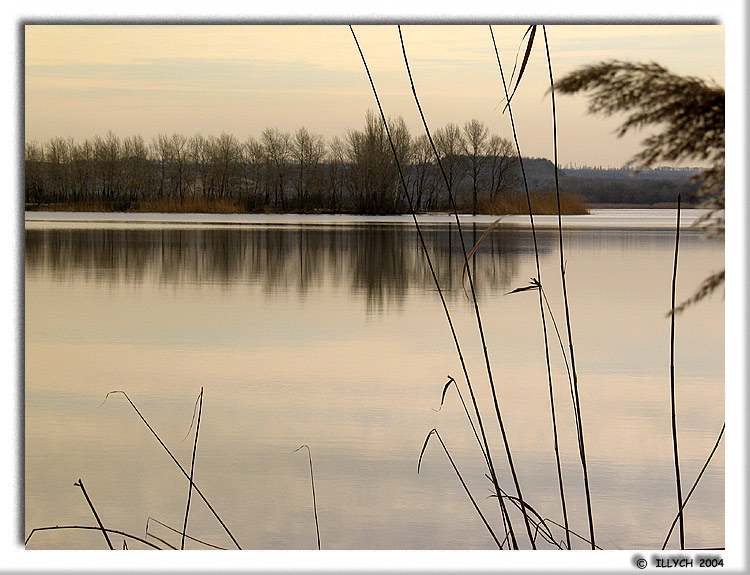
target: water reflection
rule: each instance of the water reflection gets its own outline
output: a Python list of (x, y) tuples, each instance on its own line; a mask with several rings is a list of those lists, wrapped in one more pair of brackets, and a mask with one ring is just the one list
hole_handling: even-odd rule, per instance
[[(421, 250), (417, 233), (412, 227), (399, 225), (366, 225), (351, 227), (310, 228), (306, 226), (192, 229), (26, 229), (26, 278), (48, 278), (61, 281), (76, 279), (114, 284), (154, 282), (170, 284), (209, 283), (230, 286), (237, 283), (259, 284), (269, 293), (293, 290), (303, 294), (327, 281), (346, 286), (353, 292), (364, 293), (370, 309), (380, 309), (385, 303), (402, 301), (409, 289), (435, 289), (431, 273)], [(531, 250), (528, 230), (498, 229), (489, 234), (472, 259), (472, 269), (478, 293), (505, 289), (516, 279), (519, 255)], [(440, 284), (449, 299), (462, 296), (461, 279), (463, 264), (463, 252), (456, 225), (428, 226), (423, 234)], [(486, 228), (467, 225), (464, 233), (467, 250), (471, 249)], [(555, 237), (546, 233), (540, 240), (541, 252), (547, 252)]]
[[(417, 475), (416, 462), (428, 430), (438, 427), (467, 483), (494, 526), (503, 529), (496, 503), (481, 496), (488, 489), (483, 462), (455, 392), (448, 393), (444, 408), (436, 412), (446, 375), (461, 371), (416, 233), (406, 225), (189, 227), (77, 228), (67, 225), (27, 229), (25, 313), (25, 529), (56, 524), (88, 524), (92, 517), (72, 483), (81, 476), (114, 527), (140, 533), (148, 515), (181, 526), (187, 485), (123, 400), (101, 401), (113, 388), (127, 391), (182, 462), (190, 462), (192, 444), (185, 439), (199, 389), (207, 390), (198, 466), (201, 486), (246, 549), (295, 549), (315, 546), (306, 459), (289, 453), (304, 442), (313, 449), (323, 545), (329, 549), (474, 549), (494, 546), (442, 453), (432, 444)], [(675, 507), (669, 399), (669, 323), (665, 315), (669, 300), (674, 240), (671, 230), (569, 230), (566, 255), (597, 536), (604, 548), (660, 547)], [(524, 494), (542, 515), (562, 521), (550, 428), (549, 395), (536, 298), (531, 294), (501, 297), (536, 273), (530, 230), (499, 227), (471, 262), (484, 305), (481, 312), (505, 421)], [(696, 478), (724, 420), (724, 328), (722, 300), (715, 296), (679, 317), (677, 371), (681, 463), (686, 484)], [(426, 226), (425, 238), (447, 298), (482, 410), (492, 409), (472, 307), (461, 289), (462, 249), (454, 225)], [(553, 345), (553, 366), (562, 466), (573, 527), (585, 533), (587, 522), (572, 405), (560, 349)], [(724, 449), (720, 449), (691, 500), (687, 518), (690, 547), (712, 547), (724, 544)], [(681, 239), (678, 299), (684, 299), (723, 258), (723, 245), (687, 232)], [(562, 317), (556, 232), (538, 233), (551, 307)], [(76, 533), (50, 533), (32, 543), (33, 548), (100, 548), (103, 538), (87, 540)], [(193, 534), (222, 545), (213, 517), (197, 504), (189, 517)], [(499, 428), (488, 427), (489, 441), (500, 450)], [(466, 226), (467, 246), (484, 231)], [(504, 484), (511, 481), (504, 464), (500, 471)]]

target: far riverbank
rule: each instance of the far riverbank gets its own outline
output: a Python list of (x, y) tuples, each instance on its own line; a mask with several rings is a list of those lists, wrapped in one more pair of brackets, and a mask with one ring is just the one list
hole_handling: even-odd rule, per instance
[[(372, 215), (328, 214), (231, 214), (119, 212), (25, 211), (25, 227), (126, 227), (148, 225), (165, 227), (275, 225), (317, 225), (330, 226), (343, 225), (352, 226), (375, 223), (413, 225), (413, 217), (408, 214), (378, 216)], [(674, 229), (676, 209), (591, 209), (587, 215), (563, 215), (563, 229), (603, 228), (620, 229)], [(455, 224), (455, 215), (446, 212), (419, 215), (418, 220), (423, 226)], [(488, 226), (499, 218), (495, 215), (482, 215), (458, 214), (462, 225)], [(529, 215), (503, 215), (499, 227), (530, 227)], [(706, 210), (688, 208), (681, 211), (681, 227), (689, 228)], [(558, 223), (557, 215), (534, 215), (534, 226), (541, 229), (557, 228)]]

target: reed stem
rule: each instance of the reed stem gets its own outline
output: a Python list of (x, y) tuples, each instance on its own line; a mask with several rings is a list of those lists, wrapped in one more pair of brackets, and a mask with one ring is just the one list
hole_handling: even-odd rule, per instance
[[(112, 394), (119, 393), (123, 395), (149, 430), (187, 479), (191, 480), (189, 475), (145, 418), (141, 413), (136, 406), (125, 392), (120, 390), (108, 392), (107, 397)], [(199, 495), (238, 549), (241, 549), (240, 545), (224, 522), (202, 492), (197, 485), (193, 484), (195, 491)]]
[[(492, 27), (489, 26), (491, 36), (504, 90), (506, 101), (506, 108), (509, 112), (509, 116), (526, 195), (528, 211), (533, 241), (537, 276), (537, 282), (540, 287), (538, 296), (542, 325), (546, 365), (551, 406), (554, 440), (554, 446), (556, 457), (563, 512), (567, 524), (567, 512), (565, 504), (559, 456), (556, 419), (554, 405), (554, 395), (551, 372), (548, 336), (543, 297), (541, 288), (542, 282), (538, 244), (529, 189), (523, 159), (520, 148), (511, 105), (511, 98), (509, 94)], [(529, 41), (529, 46), (527, 50), (527, 56), (530, 49), (532, 36)], [(517, 81), (520, 81), (520, 73)]]
[[(177, 534), (181, 534), (180, 530), (179, 530), (164, 523), (152, 517), (148, 517), (147, 520), (145, 532), (146, 532), (146, 536), (150, 536), (158, 539), (165, 544), (164, 540), (160, 539), (151, 533), (149, 531), (149, 523), (152, 521)], [(211, 548), (219, 550), (225, 550), (225, 548), (215, 545), (191, 536), (186, 534), (186, 538)], [(175, 546), (171, 548), (176, 549)]]
[[(523, 502), (523, 498), (500, 408), (496, 388), (494, 381), (477, 299), (466, 248), (454, 196), (452, 192), (450, 180), (447, 176), (424, 115), (416, 90), (411, 72), (400, 26), (398, 26), (398, 30), (406, 69), (410, 82), (412, 92), (427, 136), (435, 155), (438, 166), (446, 185), (453, 213), (455, 218), (464, 256), (466, 274), (468, 279), (479, 333), (496, 416), (500, 430), (517, 496)], [(522, 511), (525, 525), (532, 549), (536, 549), (529, 520), (524, 507)], [(493, 483), (497, 489), (498, 499), (502, 507), (504, 503), (501, 496), (494, 466), (490, 464), (490, 471)], [(485, 449), (488, 461), (492, 463), (489, 446), (482, 426), (480, 426), (485, 444)], [(514, 548), (518, 548), (514, 533), (511, 524), (511, 537), (514, 544)]]
[(673, 449), (677, 495), (680, 542), (680, 549), (685, 550), (685, 540), (683, 510), (684, 505), (682, 496), (681, 477), (679, 463), (679, 459), (676, 416), (675, 379), (675, 368), (674, 364), (675, 350), (675, 315), (676, 283), (678, 259), (680, 228), (681, 197), (678, 193), (677, 204), (677, 210), (676, 233), (671, 297), (670, 359), (670, 384), (671, 418)]
[(100, 530), (101, 530), (109, 547), (110, 550), (115, 550), (111, 542), (107, 532), (104, 527), (95, 508), (88, 495), (83, 484), (82, 480), (79, 478), (77, 482), (74, 483), (74, 485), (80, 487), (87, 502), (96, 520)]
[(662, 550), (666, 549), (666, 546), (677, 522), (681, 515), (682, 509), (684, 509), (702, 477), (709, 464), (719, 445), (725, 430), (725, 424), (723, 424), (720, 432), (712, 450), (702, 468), (693, 485), (685, 499), (682, 503), (682, 507), (674, 519), (671, 525), (662, 547)]
[(193, 481), (198, 439), (202, 409), (203, 393), (203, 388), (202, 386), (198, 400), (198, 411), (194, 444), (192, 455), (191, 466), (189, 480), (189, 488), (183, 527), (180, 550), (184, 550), (187, 527), (192, 494), (194, 485)]
[(417, 472), (419, 473), (421, 464), (422, 458), (431, 436), (435, 435), (439, 441), (464, 489), (478, 514), (482, 520), (499, 549), (503, 549), (503, 545), (498, 539), (489, 523), (480, 509), (463, 478), (454, 461), (438, 432), (434, 427), (428, 434), (419, 457)]
[(314, 514), (316, 528), (317, 542), (317, 546), (319, 551), (321, 548), (319, 526), (317, 510), (316, 497), (312, 459), (310, 449), (308, 445), (304, 444), (297, 449), (293, 453), (303, 448), (303, 447), (307, 449), (308, 453), (310, 472), (311, 483)]
[[(545, 49), (547, 58), (551, 96), (551, 100), (553, 127), (553, 144), (555, 185), (558, 213), (558, 224), (560, 267), (563, 297), (565, 309), (573, 377), (577, 387), (577, 377), (575, 369), (572, 338), (570, 325), (569, 310), (565, 273), (564, 246), (563, 241), (560, 196), (558, 168), (557, 120), (552, 65), (546, 28), (543, 24), (542, 28), (545, 44)], [(555, 451), (563, 515), (565, 527), (566, 540), (569, 550), (571, 547), (570, 534), (568, 521), (559, 454), (557, 445), (558, 441), (556, 425), (553, 423), (555, 437)], [(593, 546), (593, 521), (591, 516), (587, 482), (586, 481), (587, 505), (591, 527), (591, 537)], [(550, 383), (550, 397), (552, 405), (552, 412), (553, 422), (555, 418), (553, 392)], [(580, 425), (577, 426), (580, 435)], [(580, 413), (576, 408), (576, 414)]]
[[(421, 228), (417, 218), (412, 199), (409, 195), (404, 176), (387, 123), (369, 68), (352, 26), (349, 27), (358, 50), (371, 86), (389, 142), (391, 147), (412, 218), (416, 227), (421, 246), (442, 304), (458, 356), (467, 384), (477, 418), (477, 422), (482, 435), (488, 460), (492, 461), (481, 415), (476, 399), (458, 338), (447, 304), (428, 251)], [(490, 464), (490, 471), (495, 489), (499, 494), (500, 490), (493, 466)], [(518, 547), (511, 525), (510, 527), (514, 548)], [(503, 500), (499, 497), (501, 509), (505, 509)]]
[[(118, 534), (144, 544), (157, 550), (161, 550), (161, 548), (146, 540), (134, 535), (119, 530), (107, 528), (106, 529), (100, 526), (90, 526), (68, 525), (64, 526), (56, 525), (55, 526), (41, 527), (32, 529), (25, 541), (26, 545), (36, 532), (50, 530), (101, 530), (107, 533)], [(111, 543), (109, 548), (113, 549)]]

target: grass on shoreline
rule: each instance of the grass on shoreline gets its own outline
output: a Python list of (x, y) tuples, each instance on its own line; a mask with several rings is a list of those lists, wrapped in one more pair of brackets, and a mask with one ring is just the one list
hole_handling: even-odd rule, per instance
[[(267, 207), (259, 210), (246, 210), (242, 203), (228, 199), (210, 200), (198, 196), (181, 199), (172, 197), (155, 200), (132, 202), (125, 210), (106, 201), (76, 201), (42, 204), (25, 204), (26, 211), (109, 212), (160, 213), (194, 213), (217, 214), (276, 213), (273, 209)], [(529, 214), (525, 195), (513, 193), (500, 196), (494, 201), (480, 204), (478, 213), (495, 215), (514, 214)], [(557, 214), (557, 201), (554, 192), (532, 192), (531, 197), (533, 214)], [(573, 194), (561, 194), (561, 204), (562, 214), (569, 215), (588, 214), (587, 204), (581, 197)], [(286, 213), (330, 213), (323, 210), (287, 210)], [(468, 205), (460, 207), (467, 211), (472, 208)]]

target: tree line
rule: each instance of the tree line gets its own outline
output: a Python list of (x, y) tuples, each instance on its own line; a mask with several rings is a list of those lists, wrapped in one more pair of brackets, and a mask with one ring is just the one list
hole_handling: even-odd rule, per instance
[(241, 141), (229, 133), (209, 137), (159, 134), (148, 143), (140, 136), (121, 138), (112, 132), (76, 143), (72, 138), (54, 138), (44, 143), (32, 142), (25, 143), (25, 203), (30, 205), (63, 204), (83, 205), (100, 204), (114, 210), (130, 210), (134, 204), (164, 200), (182, 202), (197, 198), (210, 202), (231, 202), (244, 211), (317, 211), (380, 214), (407, 212), (408, 207), (395, 158), (401, 167), (414, 208), (418, 211), (446, 209), (448, 201), (446, 178), (462, 208), (479, 213), (503, 194), (517, 189), (519, 182), (518, 159), (511, 141), (491, 133), (486, 125), (475, 118), (462, 126), (450, 123), (435, 132), (434, 141), (446, 177), (442, 175), (427, 135), (412, 136), (401, 116), (388, 120), (395, 156), (381, 121), (372, 111), (367, 111), (363, 128), (348, 130), (345, 136), (327, 139), (302, 127), (292, 133), (269, 127), (258, 136)]

